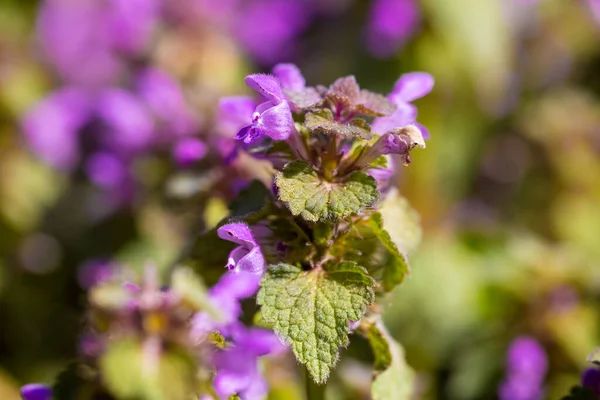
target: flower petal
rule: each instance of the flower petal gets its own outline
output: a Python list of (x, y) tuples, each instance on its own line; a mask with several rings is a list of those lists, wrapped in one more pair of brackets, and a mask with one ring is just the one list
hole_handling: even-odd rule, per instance
[(264, 134), (275, 140), (286, 140), (295, 130), (294, 123), (289, 104), (286, 102), (282, 102), (275, 106), (270, 108), (261, 114), (261, 122), (264, 130)]
[(284, 101), (284, 97), (281, 86), (279, 82), (274, 76), (263, 74), (253, 74), (246, 77), (245, 81), (248, 86), (253, 89), (260, 93), (267, 101), (271, 101), (277, 104)]
[(414, 123), (416, 119), (417, 113), (416, 107), (411, 104), (405, 102), (397, 104), (397, 110), (390, 116), (375, 118), (370, 129), (374, 132), (379, 134), (383, 134), (395, 128), (402, 127)]
[(222, 226), (217, 229), (217, 233), (220, 238), (226, 240), (231, 241), (235, 243), (245, 245), (252, 246), (256, 245), (252, 232), (250, 228), (247, 224), (239, 222), (232, 222), (234, 223), (229, 223)]
[(51, 400), (52, 396), (52, 391), (50, 387), (45, 385), (39, 384), (27, 384), (21, 388), (21, 395), (24, 400)]
[(410, 102), (424, 96), (430, 92), (434, 85), (434, 78), (430, 74), (423, 72), (413, 72), (402, 75), (396, 82), (392, 91), (388, 97), (393, 103), (397, 104), (401, 102)]
[(300, 91), (305, 88), (306, 83), (304, 78), (299, 69), (296, 65), (289, 63), (282, 63), (276, 65), (273, 69), (273, 73), (277, 79), (279, 79), (282, 88), (286, 90), (296, 91)]
[(266, 266), (265, 260), (261, 250), (259, 246), (255, 246), (244, 256), (239, 260), (236, 266), (235, 270), (247, 272), (259, 275), (262, 275)]
[(235, 97), (227, 97), (220, 99), (218, 107), (218, 129), (219, 133), (227, 137), (232, 137), (244, 126), (250, 123), (256, 104), (254, 100), (249, 97), (241, 96)]

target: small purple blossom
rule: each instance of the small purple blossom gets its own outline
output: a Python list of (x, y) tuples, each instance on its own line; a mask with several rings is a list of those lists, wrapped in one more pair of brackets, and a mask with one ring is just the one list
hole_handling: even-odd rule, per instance
[(45, 385), (39, 384), (33, 383), (35, 384), (28, 384), (22, 387), (20, 391), (22, 396), (23, 400), (52, 400), (52, 391), (50, 387)]
[(94, 286), (101, 284), (110, 280), (115, 277), (115, 275), (120, 268), (120, 266), (114, 262), (99, 259), (87, 261), (78, 268), (77, 279), (80, 286), (84, 289), (89, 289)]
[(217, 231), (219, 237), (225, 240), (231, 241), (239, 245), (230, 252), (227, 264), (227, 268), (234, 271), (244, 271), (260, 275), (264, 272), (266, 264), (264, 256), (256, 240), (250, 227), (244, 223), (231, 223), (221, 226)]
[(418, 4), (415, 0), (374, 0), (372, 4), (368, 20), (366, 35), (366, 40), (368, 49), (374, 56), (381, 57), (390, 57), (400, 49), (412, 35), (418, 27), (420, 18), (420, 14)]
[(244, 127), (239, 131), (235, 138), (237, 140), (241, 140), (247, 144), (253, 143), (263, 136), (267, 136), (275, 140), (286, 140), (295, 130), (294, 123), (291, 112), (290, 106), (286, 100), (279, 82), (275, 77), (262, 74), (256, 74), (247, 76), (245, 81), (249, 87), (255, 90), (263, 97), (264, 101), (256, 107), (251, 117), (251, 124)]
[(231, 346), (216, 353), (213, 358), (214, 364), (217, 372), (213, 382), (215, 390), (220, 398), (226, 399), (230, 396), (236, 394), (241, 398), (246, 400), (263, 399), (267, 393), (268, 387), (258, 367), (258, 358), (270, 354), (274, 354), (285, 350), (274, 333), (268, 330), (259, 328), (248, 328), (237, 322), (231, 330), (230, 337), (232, 341)]
[(71, 87), (66, 87), (51, 94), (31, 109), (22, 119), (22, 127), (26, 140), (33, 151), (46, 162), (56, 168), (68, 171), (73, 169), (79, 161), (78, 131), (90, 120), (91, 106), (89, 97), (84, 91)]
[(415, 72), (402, 75), (396, 82), (392, 91), (387, 97), (396, 107), (396, 111), (391, 115), (377, 118), (373, 121), (372, 130), (377, 133), (383, 134), (395, 128), (402, 127), (410, 124), (414, 124), (420, 129), (422, 134), (425, 139), (429, 138), (429, 133), (427, 129), (416, 122), (417, 112), (416, 108), (411, 102), (426, 95), (432, 90), (434, 83), (434, 78), (429, 74), (422, 72)]
[(218, 125), (217, 127), (218, 133), (227, 138), (233, 138), (240, 129), (247, 125), (248, 121), (252, 120), (252, 116), (257, 104), (253, 99), (243, 96), (238, 96), (236, 97), (227, 97), (220, 99), (218, 107)]
[(107, 189), (117, 189), (122, 187), (129, 174), (127, 167), (121, 159), (116, 154), (109, 152), (99, 152), (90, 156), (87, 161), (85, 166), (85, 170), (90, 180), (98, 186)]
[(289, 63), (281, 63), (274, 66), (272, 71), (275, 77), (280, 81), (281, 87), (285, 90), (295, 91), (299, 91), (305, 88), (306, 84), (305, 79), (297, 66), (293, 64)]
[(206, 154), (208, 150), (207, 146), (199, 139), (195, 138), (186, 138), (177, 143), (173, 151), (173, 157), (178, 166), (187, 167), (202, 159)]
[(540, 400), (543, 396), (543, 381), (548, 368), (546, 353), (539, 343), (534, 339), (529, 337), (520, 337), (513, 341), (507, 353), (506, 366), (506, 376), (499, 389), (498, 393), (501, 400)]

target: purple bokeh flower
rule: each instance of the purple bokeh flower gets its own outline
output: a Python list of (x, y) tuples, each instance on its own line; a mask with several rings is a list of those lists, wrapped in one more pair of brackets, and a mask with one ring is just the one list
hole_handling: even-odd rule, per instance
[(270, 64), (291, 56), (294, 51), (295, 38), (307, 27), (309, 20), (309, 8), (300, 1), (278, 0), (247, 1), (243, 6), (238, 8), (233, 21), (233, 30), (242, 48), (261, 64)]
[(264, 256), (255, 238), (251, 229), (247, 224), (239, 222), (226, 224), (218, 228), (217, 232), (219, 237), (225, 240), (231, 241), (240, 245), (231, 251), (227, 264), (227, 268), (234, 271), (243, 271), (261, 275), (264, 271), (266, 264)]
[(425, 127), (416, 122), (417, 112), (416, 108), (411, 102), (426, 95), (432, 90), (434, 83), (434, 79), (430, 74), (422, 72), (415, 72), (402, 75), (396, 82), (392, 91), (387, 97), (396, 107), (396, 111), (391, 115), (377, 118), (373, 121), (372, 130), (377, 133), (382, 134), (399, 127), (403, 127), (410, 124), (414, 124), (420, 129), (422, 134), (425, 139), (429, 139), (429, 132)]
[(164, 72), (155, 68), (149, 68), (142, 71), (138, 74), (136, 85), (136, 92), (159, 121), (161, 125), (161, 130), (166, 131), (167, 134), (177, 136), (183, 136), (191, 134), (198, 128), (197, 122), (188, 106), (181, 90), (173, 78)]
[(22, 126), (25, 138), (32, 149), (40, 158), (55, 168), (68, 171), (73, 169), (77, 164), (80, 158), (78, 132), (89, 120), (91, 113), (91, 104), (87, 92), (71, 87), (66, 87), (51, 94), (25, 114), (22, 119)]
[(369, 50), (375, 57), (389, 57), (395, 54), (406, 42), (412, 35), (418, 27), (420, 19), (420, 14), (418, 4), (415, 0), (374, 0), (372, 4), (368, 19), (366, 31), (366, 42)]
[(124, 68), (124, 55), (138, 55), (147, 45), (159, 16), (160, 4), (158, 0), (131, 0), (127, 1), (111, 0), (102, 2), (93, 0), (45, 0), (40, 7), (37, 25), (37, 34), (45, 59), (53, 66), (60, 77), (67, 82), (90, 87), (101, 87), (115, 81)]
[(252, 115), (252, 123), (242, 128), (235, 137), (236, 140), (240, 140), (247, 144), (253, 143), (263, 136), (267, 136), (275, 140), (286, 140), (295, 130), (294, 123), (291, 112), (290, 106), (286, 100), (279, 82), (275, 77), (268, 75), (260, 74), (248, 75), (245, 80), (248, 86), (258, 92), (264, 100), (262, 103), (257, 106)]
[(213, 360), (216, 370), (215, 378), (213, 382), (215, 390), (219, 397), (226, 399), (230, 396), (236, 394), (241, 398), (246, 400), (263, 399), (268, 391), (268, 386), (258, 367), (258, 358), (269, 354), (273, 354), (286, 350), (272, 331), (259, 328), (248, 328), (237, 322), (231, 330), (229, 337), (232, 342), (230, 347), (220, 350), (214, 355)]
[(52, 391), (50, 387), (45, 385), (39, 384), (28, 384), (22, 387), (20, 391), (22, 396), (23, 400), (52, 400)]
[(178, 165), (182, 167), (187, 167), (202, 159), (206, 154), (208, 150), (207, 146), (199, 139), (195, 138), (186, 138), (177, 143), (173, 151), (173, 158)]
[(209, 291), (209, 298), (218, 308), (222, 317), (217, 320), (207, 312), (202, 311), (195, 314), (192, 321), (192, 328), (191, 335), (193, 339), (198, 340), (207, 334), (212, 331), (218, 331), (225, 335), (229, 333), (230, 328), (239, 318), (242, 314), (242, 309), (240, 304), (240, 300), (253, 296), (259, 289), (260, 276), (252, 273), (242, 271), (235, 273), (229, 270)]
[(513, 341), (507, 353), (506, 366), (506, 376), (504, 380), (501, 384), (498, 393), (501, 400), (540, 400), (543, 396), (543, 383), (548, 366), (547, 357), (545, 351), (537, 341), (530, 337), (520, 337)]

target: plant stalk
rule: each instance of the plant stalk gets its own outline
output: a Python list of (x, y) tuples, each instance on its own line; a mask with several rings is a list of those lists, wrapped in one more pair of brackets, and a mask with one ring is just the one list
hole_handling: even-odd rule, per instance
[(325, 400), (325, 394), (326, 384), (320, 384), (315, 383), (306, 367), (303, 367), (303, 369), (305, 380), (306, 400)]

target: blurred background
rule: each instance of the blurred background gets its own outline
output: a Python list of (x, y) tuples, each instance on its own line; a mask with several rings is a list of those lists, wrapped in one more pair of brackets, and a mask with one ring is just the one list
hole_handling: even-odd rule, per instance
[[(506, 355), (517, 338), (531, 337), (541, 395), (509, 399), (559, 398), (578, 382), (588, 354), (600, 343), (600, 6), (599, 0), (101, 0), (4, 0), (0, 5), (0, 399), (18, 399), (18, 386), (31, 381), (49, 382), (74, 357), (84, 315), (86, 287), (122, 264), (137, 270), (149, 259), (164, 267), (178, 256), (192, 233), (214, 225), (227, 211), (226, 205), (247, 181), (264, 173), (247, 159), (225, 167), (232, 128), (219, 126), (217, 107), (220, 96), (250, 94), (242, 79), (251, 72), (269, 71), (276, 62), (291, 61), (302, 69), (309, 85), (330, 83), (339, 76), (355, 74), (362, 87), (387, 94), (401, 73), (426, 70), (436, 78), (433, 93), (416, 101), (420, 121), (432, 132), (425, 151), (414, 151), (412, 165), (399, 171), (398, 186), (421, 216), (424, 239), (412, 258), (412, 274), (386, 303), (385, 319), (393, 335), (403, 344), (409, 364), (416, 370), (420, 399), (494, 399), (505, 389), (520, 355)], [(334, 397), (363, 399), (370, 373), (368, 347), (355, 339), (330, 385)], [(291, 382), (294, 378), (283, 369), (266, 366), (275, 399), (299, 399)]]

